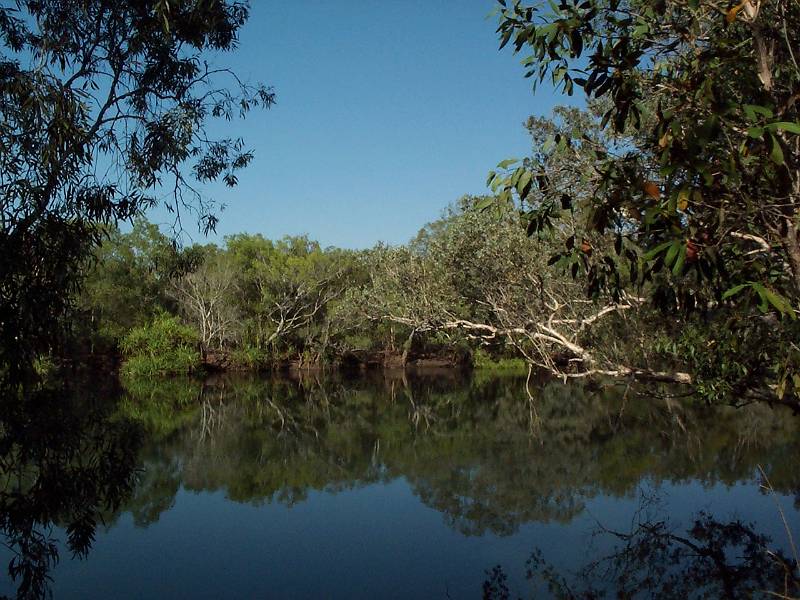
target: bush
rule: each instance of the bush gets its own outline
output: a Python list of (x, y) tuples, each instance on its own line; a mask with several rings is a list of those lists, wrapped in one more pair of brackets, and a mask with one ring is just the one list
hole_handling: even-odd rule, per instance
[(238, 369), (257, 370), (265, 368), (270, 362), (271, 356), (268, 351), (251, 346), (243, 346), (245, 347), (236, 348), (230, 351), (229, 356), (230, 362), (233, 368)]
[(481, 348), (477, 348), (472, 355), (472, 363), (474, 368), (498, 371), (518, 372), (523, 373), (527, 371), (528, 365), (524, 358), (503, 356), (493, 356)]
[(759, 388), (755, 383), (775, 381), (774, 393), (777, 400), (789, 400), (800, 391), (800, 354), (795, 343), (800, 335), (800, 324), (796, 321), (782, 323), (773, 315), (753, 315), (748, 319), (741, 319), (739, 314), (718, 312), (714, 320), (725, 325), (712, 329), (708, 323), (698, 320), (685, 322), (677, 335), (656, 340), (655, 348), (668, 359), (687, 368), (693, 375), (693, 388), (697, 395), (709, 403), (738, 402), (767, 395), (770, 389), (765, 385)]
[(138, 376), (160, 374), (182, 374), (194, 372), (201, 367), (201, 357), (199, 351), (199, 336), (193, 329), (181, 323), (177, 317), (164, 313), (159, 313), (151, 323), (131, 330), (122, 340), (120, 346), (125, 358), (122, 370), (123, 374), (129, 376)]

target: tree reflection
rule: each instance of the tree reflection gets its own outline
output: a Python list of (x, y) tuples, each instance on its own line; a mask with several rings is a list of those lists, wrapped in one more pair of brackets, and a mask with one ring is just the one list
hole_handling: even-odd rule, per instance
[[(656, 487), (663, 482), (697, 481), (708, 485), (755, 481), (758, 464), (776, 490), (793, 494), (800, 488), (800, 475), (787, 457), (800, 455), (798, 420), (759, 404), (741, 410), (682, 405), (665, 399), (628, 402), (625, 388), (546, 384), (537, 389), (534, 399), (536, 422), (522, 382), (514, 378), (476, 378), (464, 383), (436, 378), (306, 380), (226, 379), (205, 382), (179, 379), (158, 382), (135, 382), (119, 404), (108, 400), (114, 392), (98, 389), (91, 394), (43, 389), (18, 402), (4, 402), (0, 408), (0, 528), (11, 553), (9, 574), (18, 587), (18, 597), (40, 597), (48, 592), (49, 574), (64, 547), (71, 554), (84, 557), (91, 547), (98, 524), (111, 522), (126, 510), (133, 515), (135, 525), (147, 527), (174, 504), (175, 496), (181, 488), (195, 491), (225, 490), (228, 499), (255, 504), (278, 502), (291, 506), (316, 489), (332, 492), (403, 477), (422, 502), (440, 512), (446, 523), (464, 535), (513, 534), (524, 522), (570, 521), (592, 497), (633, 495), (644, 478)], [(733, 555), (750, 566), (728, 571), (734, 591), (772, 582), (787, 563), (778, 555), (764, 555), (769, 541), (742, 523), (724, 524), (701, 514), (694, 525), (680, 534), (663, 520), (645, 522), (629, 534), (609, 532), (623, 545), (604, 568), (627, 574), (622, 590), (636, 596), (657, 585), (681, 595), (691, 576), (720, 580), (723, 587), (709, 587), (709, 595), (728, 592), (720, 572)], [(558, 578), (541, 557), (532, 557), (531, 572), (550, 574), (552, 587), (567, 597), (593, 597), (604, 590), (587, 587), (585, 596), (568, 596), (574, 584)], [(504, 574), (501, 568), (487, 581), (488, 591), (503, 598)], [(648, 571), (631, 569), (635, 565), (655, 565)]]
[[(800, 594), (800, 562), (774, 547), (771, 538), (757, 531), (754, 525), (740, 520), (720, 521), (707, 512), (699, 512), (687, 529), (683, 530), (663, 517), (637, 518), (632, 530), (626, 533), (602, 529), (598, 532), (617, 541), (610, 553), (569, 575), (549, 563), (539, 548), (528, 559), (526, 576), (540, 593), (533, 592), (531, 597), (539, 597), (543, 586), (551, 597), (566, 600), (591, 600), (608, 597), (635, 599), (639, 598), (682, 599), (688, 598), (733, 600), (756, 597), (795, 598)], [(483, 598), (489, 600), (508, 600), (511, 596), (504, 567), (497, 565), (485, 573), (487, 577), (483, 585)]]
[(144, 385), (123, 404), (124, 414), (142, 423), (151, 433), (143, 458), (147, 474), (128, 507), (141, 524), (158, 519), (158, 510), (168, 509), (179, 486), (195, 491), (224, 489), (231, 500), (250, 503), (279, 502), (290, 505), (304, 500), (311, 489), (333, 491), (403, 477), (423, 502), (439, 511), (450, 526), (467, 535), (514, 533), (523, 522), (570, 521), (583, 510), (586, 501), (600, 494), (623, 496), (634, 494), (643, 477), (656, 483), (696, 480), (708, 485), (754, 480), (757, 464), (762, 464), (779, 491), (800, 488), (800, 476), (785, 458), (800, 453), (798, 422), (761, 404), (740, 411), (683, 405), (665, 400), (626, 402), (624, 388), (553, 384), (541, 387), (535, 400), (539, 424), (532, 435), (529, 405), (521, 381), (509, 377), (458, 383), (437, 378), (395, 379), (345, 381), (224, 379), (209, 383), (173, 380), (168, 387)]
[(142, 438), (139, 426), (128, 420), (110, 414), (108, 401), (101, 403), (90, 397), (77, 395), (72, 391), (45, 389), (29, 393), (25, 399), (0, 402), (0, 527), (11, 556), (7, 572), (17, 588), (17, 598), (38, 598), (49, 594), (50, 571), (58, 560), (61, 542), (55, 530), (62, 529), (65, 535), (63, 546), (75, 557), (84, 557), (90, 550), (97, 526), (116, 511), (129, 495), (134, 485), (137, 457)]

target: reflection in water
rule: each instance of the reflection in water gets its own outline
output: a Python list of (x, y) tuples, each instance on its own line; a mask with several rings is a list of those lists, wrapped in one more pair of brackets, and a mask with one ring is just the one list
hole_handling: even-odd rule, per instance
[(786, 413), (761, 406), (726, 410), (684, 406), (665, 400), (625, 399), (622, 388), (553, 383), (542, 387), (535, 399), (535, 427), (532, 432), (531, 411), (519, 380), (512, 378), (473, 380), (470, 385), (425, 378), (416, 380), (338, 381), (221, 380), (209, 383), (173, 381), (168, 385), (134, 387), (122, 408), (127, 417), (143, 423), (152, 434), (143, 455), (145, 475), (128, 507), (142, 526), (157, 520), (159, 512), (169, 508), (179, 487), (195, 491), (225, 490), (231, 500), (250, 503), (280, 502), (290, 506), (305, 499), (310, 490), (336, 491), (404, 477), (422, 502), (440, 512), (451, 526), (465, 535), (513, 534), (522, 522), (570, 521), (583, 510), (586, 500), (601, 494), (624, 496), (634, 494), (643, 478), (657, 482), (699, 481), (706, 485), (754, 480), (757, 466), (762, 465), (779, 492), (800, 490), (800, 475), (786, 457), (799, 456), (798, 423)]
[[(800, 594), (800, 563), (796, 550), (790, 542), (792, 557), (774, 547), (772, 538), (759, 532), (755, 525), (737, 519), (723, 522), (706, 512), (700, 511), (685, 531), (673, 524), (663, 510), (657, 509), (658, 499), (646, 498), (635, 518), (630, 532), (620, 532), (602, 528), (596, 533), (614, 539), (616, 544), (610, 553), (585, 565), (577, 573), (566, 574), (548, 562), (542, 549), (535, 550), (527, 561), (526, 577), (534, 585), (543, 584), (549, 596), (564, 600), (590, 600), (612, 596), (625, 599), (650, 598), (682, 600), (687, 598), (722, 599), (733, 600), (757, 597), (797, 598)], [(488, 600), (508, 600), (511, 596), (504, 567), (497, 565), (486, 572), (487, 578), (483, 585), (483, 599)], [(532, 598), (540, 595), (534, 591)]]
[[(181, 491), (197, 492), (195, 498), (206, 498), (218, 491), (213, 504), (193, 504), (195, 513), (181, 512), (182, 523), (216, 523), (231, 506), (257, 507), (259, 512), (247, 512), (248, 526), (272, 507), (311, 507), (304, 517), (324, 521), (331, 516), (319, 492), (369, 504), (375, 490), (407, 495), (446, 524), (454, 551), (463, 540), (509, 539), (534, 522), (562, 529), (586, 514), (587, 505), (605, 498), (632, 500), (645, 481), (650, 486), (697, 484), (707, 487), (745, 482), (755, 486), (759, 464), (778, 493), (795, 494), (800, 488), (800, 475), (790, 457), (800, 455), (799, 423), (787, 413), (759, 405), (739, 410), (686, 405), (670, 400), (636, 395), (636, 390), (610, 385), (545, 383), (529, 403), (521, 379), (476, 376), (468, 381), (447, 377), (300, 380), (225, 378), (203, 382), (183, 379), (131, 383), (119, 402), (94, 402), (88, 396), (66, 402), (62, 395), (42, 396), (2, 416), (2, 531), (13, 550), (12, 569), (22, 596), (42, 593), (55, 558), (54, 531), (65, 530), (67, 550), (80, 556), (88, 551), (98, 523), (120, 524), (129, 513), (140, 538), (120, 525), (127, 541), (145, 539), (144, 532), (159, 530), (159, 535), (184, 536), (186, 529), (158, 528), (167, 515), (180, 508)], [(639, 530), (620, 541), (633, 552), (624, 559), (670, 560), (667, 549), (677, 531), (666, 526)], [(272, 541), (286, 554), (296, 538), (251, 539), (231, 520), (229, 546), (259, 557)], [(715, 529), (710, 517), (694, 530), (710, 543), (726, 537), (749, 540), (743, 530)], [(499, 568), (490, 583), (501, 590), (505, 573)], [(421, 532), (412, 541), (420, 551), (429, 532)], [(139, 571), (126, 575), (126, 585), (142, 577)], [(403, 529), (387, 530), (382, 535), (402, 537)], [(333, 551), (350, 552), (348, 539)], [(328, 596), (327, 589), (314, 589), (312, 595)], [(369, 509), (381, 514), (383, 507), (365, 504)], [(542, 573), (546, 563), (530, 563)], [(304, 565), (314, 554), (303, 554)], [(378, 577), (378, 569), (363, 576)]]
[(91, 547), (98, 524), (115, 512), (132, 491), (137, 457), (141, 442), (140, 428), (129, 420), (110, 416), (109, 403), (86, 397), (77, 398), (65, 390), (42, 390), (21, 401), (0, 403), (0, 530), (11, 553), (8, 569), (9, 576), (16, 585), (18, 598), (38, 598), (47, 594), (50, 581), (49, 572), (59, 559), (60, 537), (53, 532), (57, 526), (65, 531), (65, 548), (75, 557), (85, 557)]

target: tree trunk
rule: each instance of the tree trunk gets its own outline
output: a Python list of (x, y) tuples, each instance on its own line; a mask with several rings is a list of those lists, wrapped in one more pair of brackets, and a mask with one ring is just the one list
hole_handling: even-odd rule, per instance
[(401, 363), (404, 367), (408, 364), (409, 356), (413, 346), (415, 337), (417, 330), (413, 329), (409, 336), (404, 344), (403, 352), (401, 358)]

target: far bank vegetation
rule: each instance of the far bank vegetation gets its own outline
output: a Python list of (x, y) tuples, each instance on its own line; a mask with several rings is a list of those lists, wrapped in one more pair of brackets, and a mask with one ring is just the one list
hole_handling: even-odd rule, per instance
[[(776, 360), (785, 355), (797, 322), (783, 318), (777, 330), (774, 311), (750, 312), (743, 323), (725, 296), (694, 305), (692, 291), (664, 299), (660, 291), (676, 269), (664, 269), (664, 257), (633, 254), (620, 234), (630, 235), (624, 222), (602, 235), (593, 232), (576, 239), (575, 228), (598, 217), (576, 200), (590, 195), (592, 166), (597, 147), (611, 147), (620, 142), (601, 132), (597, 125), (598, 106), (591, 112), (560, 108), (551, 119), (532, 119), (527, 123), (537, 160), (548, 162), (550, 189), (569, 189), (571, 196), (554, 201), (528, 181), (530, 171), (517, 169), (529, 205), (550, 206), (548, 215), (526, 213), (500, 195), (461, 198), (405, 245), (356, 250), (324, 247), (305, 236), (271, 240), (245, 233), (225, 237), (224, 243), (178, 247), (154, 225), (139, 219), (130, 231), (110, 230), (94, 261), (78, 304), (80, 314), (74, 343), (94, 353), (123, 353), (127, 372), (140, 374), (190, 372), (201, 369), (398, 368), (432, 366), (520, 367), (561, 378), (612, 377), (682, 384), (708, 400), (753, 399), (786, 400), (796, 382), (781, 381)], [(595, 142), (566, 145), (553, 142), (576, 128), (593, 134)], [(180, 340), (163, 339), (172, 330)]]

